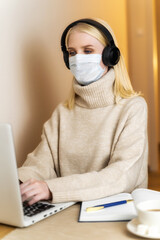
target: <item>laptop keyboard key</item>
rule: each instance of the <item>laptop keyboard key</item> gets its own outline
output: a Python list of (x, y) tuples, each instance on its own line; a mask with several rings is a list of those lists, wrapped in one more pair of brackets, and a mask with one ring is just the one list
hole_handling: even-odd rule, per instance
[(23, 203), (23, 207), (24, 215), (25, 215), (30, 217), (35, 215), (48, 209), (55, 207), (56, 206), (52, 205), (46, 203), (38, 202), (30, 206), (25, 202)]

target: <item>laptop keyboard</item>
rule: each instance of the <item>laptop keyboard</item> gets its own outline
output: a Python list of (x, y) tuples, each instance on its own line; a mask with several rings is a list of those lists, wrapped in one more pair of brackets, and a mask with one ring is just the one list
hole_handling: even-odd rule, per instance
[(24, 214), (25, 215), (29, 217), (31, 217), (39, 213), (54, 207), (56, 206), (52, 205), (46, 203), (38, 202), (30, 206), (26, 203), (28, 202), (24, 202), (23, 204), (23, 208)]

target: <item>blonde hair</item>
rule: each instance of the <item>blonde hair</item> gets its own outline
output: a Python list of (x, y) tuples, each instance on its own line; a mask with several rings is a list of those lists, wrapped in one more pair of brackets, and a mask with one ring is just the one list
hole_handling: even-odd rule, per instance
[[(128, 74), (123, 57), (122, 52), (118, 63), (114, 66), (113, 67), (115, 71), (114, 93), (115, 98), (115, 102), (118, 103), (119, 99), (122, 98), (130, 98), (132, 97), (141, 95), (140, 91), (139, 93), (138, 93), (134, 91)], [(75, 30), (83, 32), (89, 34), (94, 37), (101, 42), (104, 46), (108, 46), (108, 41), (105, 35), (99, 30), (93, 26), (85, 23), (78, 23), (78, 24), (71, 28), (68, 32), (66, 36), (66, 47), (68, 46), (68, 42), (70, 34)], [(69, 98), (65, 101), (64, 105), (69, 109), (73, 109), (75, 102), (75, 93), (73, 87), (73, 82)], [(111, 28), (106, 22), (100, 19), (92, 19), (97, 21), (103, 25), (108, 29), (112, 36), (114, 40), (116, 46), (118, 47), (118, 44), (112, 29)], [(73, 80), (74, 82), (74, 77)]]

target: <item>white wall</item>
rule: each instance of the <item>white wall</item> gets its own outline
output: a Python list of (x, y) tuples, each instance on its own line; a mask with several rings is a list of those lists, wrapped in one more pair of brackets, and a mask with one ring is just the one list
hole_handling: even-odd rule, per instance
[(56, 105), (67, 97), (70, 87), (71, 79), (71, 75), (64, 65), (60, 48), (60, 38), (63, 30), (70, 22), (85, 17), (97, 17), (106, 20), (112, 27), (119, 41), (119, 45), (128, 64), (127, 39), (126, 0), (79, 0), (20, 0), (1, 0), (0, 3), (0, 122), (9, 122), (13, 126), (18, 163), (20, 165), (25, 159), (27, 154), (34, 149), (40, 140), (42, 125), (50, 116)]

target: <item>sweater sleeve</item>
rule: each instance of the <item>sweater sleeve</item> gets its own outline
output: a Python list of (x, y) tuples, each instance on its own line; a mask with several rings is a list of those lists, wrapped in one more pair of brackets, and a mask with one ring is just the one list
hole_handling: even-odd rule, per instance
[(148, 152), (147, 129), (147, 107), (146, 103), (143, 98), (137, 98), (137, 101), (131, 100), (124, 108), (122, 113), (117, 127), (111, 152), (109, 164), (101, 170), (97, 172), (97, 171), (80, 174), (76, 174), (68, 176), (51, 179), (46, 181), (53, 195), (53, 202), (78, 201), (85, 201), (104, 197), (122, 192), (130, 192), (138, 187), (147, 187), (147, 164)]
[[(59, 176), (59, 171), (57, 165), (57, 152), (58, 146), (57, 148), (58, 140), (58, 135), (57, 130), (58, 132), (57, 121), (57, 115), (56, 110), (53, 114), (52, 118), (47, 121), (44, 125), (40, 143), (37, 147), (32, 153), (28, 154), (27, 158), (23, 165), (18, 170), (19, 179), (23, 182), (31, 178), (39, 180), (44, 180), (53, 179)], [(46, 129), (46, 126), (51, 125), (52, 125), (52, 121), (54, 126), (52, 133), (52, 140), (54, 148), (52, 149), (51, 150), (50, 146)]]

